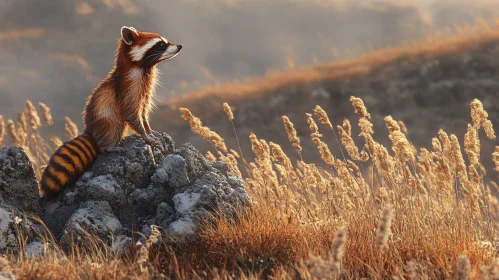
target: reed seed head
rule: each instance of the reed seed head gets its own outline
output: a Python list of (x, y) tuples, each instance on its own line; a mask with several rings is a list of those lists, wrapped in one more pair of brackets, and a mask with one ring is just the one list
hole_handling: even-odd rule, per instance
[(41, 102), (39, 102), (39, 107), (41, 111), (42, 118), (44, 122), (46, 125), (51, 126), (54, 124), (52, 117), (50, 108), (45, 104)]
[(75, 138), (79, 135), (78, 127), (77, 126), (70, 118), (66, 116), (65, 118), (66, 122), (65, 129), (66, 135), (68, 140), (71, 140)]
[(17, 136), (19, 140), (19, 141), (17, 145), (25, 147), (29, 146), (28, 145), (28, 134), (26, 130), (25, 132), (22, 126), (19, 126), (17, 132)]
[(380, 222), (378, 226), (376, 240), (376, 247), (380, 250), (384, 250), (387, 244), (387, 242), (391, 233), (391, 227), (393, 215), (393, 208), (391, 204), (387, 204), (384, 208)]
[(205, 158), (211, 162), (212, 162), (216, 161), (216, 157), (209, 151), (205, 154)]
[(471, 266), (469, 258), (465, 255), (460, 255), (462, 256), (459, 256), (457, 264), (457, 279), (460, 280), (467, 280), (471, 279)]
[(359, 126), (361, 130), (361, 135), (374, 134), (373, 125), (367, 118), (363, 117), (362, 116), (359, 120)]
[(24, 112), (25, 111), (19, 111), (17, 117), (17, 125), (19, 129), (19, 126), (22, 130), (27, 131), (28, 131), (28, 128), (26, 116)]
[(234, 118), (233, 112), (232, 112), (231, 108), (228, 103), (224, 102), (223, 104), (223, 108), (229, 119), (230, 120), (232, 121)]
[(26, 100), (27, 113), (27, 117), (29, 121), (31, 129), (36, 131), (41, 125), (41, 122), (38, 114), (36, 109), (33, 105), (30, 100)]
[(332, 261), (335, 263), (339, 263), (341, 262), (343, 258), (345, 245), (347, 236), (347, 231), (345, 226), (342, 226), (336, 233), (335, 238), (332, 245)]
[(487, 120), (482, 124), (485, 132), (487, 136), (490, 140), (492, 140), (496, 139), (496, 138), (492, 123), (490, 120)]
[(286, 154), (285, 154), (280, 145), (270, 142), (269, 144), (271, 148), (272, 154), (275, 160), (278, 162), (288, 170), (292, 170), (293, 168), (290, 160)]
[(354, 108), (354, 111), (359, 117), (368, 119), (368, 121), (371, 117), (366, 108), (362, 100), (362, 99), (352, 96), (351, 95), (350, 100)]
[(488, 113), (484, 110), (483, 105), (481, 101), (477, 99), (475, 99), (471, 102), (470, 106), (471, 116), (473, 124), (473, 126), (477, 129), (481, 128), (482, 123), (486, 121), (488, 117)]
[(326, 112), (318, 105), (317, 105), (314, 110), (314, 112), (317, 118), (319, 119), (320, 123), (331, 129), (333, 129), (333, 127), (328, 117)]
[(230, 149), (230, 153), (236, 157), (238, 159), (242, 158), (241, 157), (238, 152), (232, 149)]
[(312, 137), (312, 141), (316, 144), (317, 148), (318, 149), (321, 156), (321, 158), (326, 164), (330, 165), (334, 165), (335, 161), (334, 157), (330, 151), (328, 145), (321, 140), (320, 138), (315, 136), (316, 137)]
[(258, 156), (264, 155), (266, 152), (260, 141), (254, 133), (251, 133), (249, 136), (250, 141), (252, 146), (252, 150), (255, 155)]
[(307, 113), (306, 114), (307, 118), (307, 122), (312, 133), (311, 136), (314, 137), (322, 137), (322, 136), (319, 132), (318, 127), (313, 118), (311, 114)]
[(480, 141), (478, 135), (478, 131), (472, 125), (468, 124), (468, 128), (466, 133), (464, 137), (464, 149), (468, 157), (469, 163), (472, 165), (478, 165), (479, 161), (480, 149)]
[(351, 129), (352, 129), (350, 121), (348, 119), (344, 119), (342, 126), (345, 131), (350, 138), (351, 136)]
[[(337, 128), (341, 138), (341, 141), (347, 152), (353, 160), (361, 160), (361, 157), (359, 153), (359, 150), (355, 143), (351, 137), (348, 131), (344, 129), (345, 128), (341, 126), (337, 126)], [(348, 130), (348, 125), (347, 128)]]
[(188, 109), (184, 108), (180, 108), (181, 115), (184, 120), (188, 121), (192, 131), (202, 137), (206, 141), (212, 144), (224, 152), (227, 152), (227, 148), (224, 141), (222, 137), (220, 137), (217, 133), (212, 131), (207, 127), (202, 125), (201, 120), (193, 115)]
[(496, 146), (494, 152), (492, 154), (492, 158), (495, 165), (495, 169), (498, 173), (499, 171), (499, 146)]
[(51, 136), (49, 139), (50, 142), (54, 145), (55, 149), (56, 149), (63, 145), (63, 141), (58, 137), (54, 136)]
[(389, 131), (389, 137), (393, 144), (391, 149), (395, 152), (395, 157), (402, 162), (405, 162), (414, 159), (414, 155), (412, 147), (406, 137), (404, 133), (403, 134), (399, 125), (391, 116), (387, 116), (384, 120)]
[(293, 144), (292, 145), (298, 153), (301, 153), (302, 149), (302, 148), (300, 144), (300, 140), (294, 127), (294, 125), (289, 119), (287, 116), (282, 116), (283, 121), (286, 132), (288, 136), (289, 141)]
[(488, 118), (488, 113), (484, 110), (482, 102), (477, 99), (475, 99), (471, 102), (470, 106), (471, 116), (473, 124), (473, 127), (477, 130), (481, 127), (483, 127), (486, 134), (488, 138), (492, 140), (496, 138), (492, 123), (491, 122)]
[(6, 129), (7, 134), (11, 140), (14, 146), (15, 145), (20, 145), (20, 141), (17, 134), (14, 122), (10, 119), (7, 122), (7, 131)]

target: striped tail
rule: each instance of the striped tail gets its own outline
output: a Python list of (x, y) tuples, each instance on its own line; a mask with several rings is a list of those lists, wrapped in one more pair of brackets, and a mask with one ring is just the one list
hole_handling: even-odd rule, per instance
[(53, 198), (63, 191), (65, 187), (72, 184), (87, 170), (91, 167), (96, 158), (98, 151), (98, 146), (89, 134), (86, 132), (72, 140), (67, 142), (60, 146), (50, 160), (42, 176), (40, 184), (42, 192), (42, 196), (48, 198)]

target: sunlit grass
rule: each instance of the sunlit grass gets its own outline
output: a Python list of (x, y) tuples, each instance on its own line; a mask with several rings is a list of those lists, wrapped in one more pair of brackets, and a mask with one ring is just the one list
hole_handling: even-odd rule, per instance
[[(490, 189), (498, 187), (494, 182), (485, 182), (478, 138), (480, 133), (494, 140), (494, 131), (479, 100), (472, 101), (470, 108), (471, 116), (464, 147), (460, 147), (457, 137), (441, 131), (432, 141), (433, 149), (417, 149), (412, 145), (402, 124), (390, 117), (384, 118), (392, 144), (389, 148), (379, 144), (373, 136), (371, 117), (360, 98), (351, 97), (353, 109), (358, 115), (358, 129), (353, 128), (347, 120), (335, 128), (324, 110), (318, 107), (307, 116), (311, 135), (322, 155), (323, 163), (292, 162), (279, 145), (292, 145), (298, 153), (311, 152), (302, 149), (291, 120), (283, 117), (283, 127), (288, 133), (290, 143), (270, 143), (252, 134), (250, 140), (255, 160), (244, 159), (235, 151), (220, 145), (214, 131), (204, 126), (186, 109), (182, 109), (184, 117), (203, 138), (213, 142), (213, 151), (234, 173), (249, 174), (245, 179), (253, 204), (250, 209), (240, 210), (236, 220), (228, 220), (218, 215), (202, 224), (198, 237), (191, 242), (162, 243), (158, 230), (146, 242), (129, 248), (126, 254), (118, 256), (109, 251), (106, 244), (92, 238), (64, 253), (48, 234), (45, 238), (46, 250), (44, 255), (36, 259), (18, 255), (6, 255), (0, 265), (22, 279), (85, 278), (113, 279), (126, 277), (139, 278), (164, 277), (183, 278), (260, 278), (271, 275), (277, 278), (358, 278), (385, 279), (393, 277), (427, 279), (483, 276), (496, 269), (497, 220), (499, 216), (499, 202)], [(15, 124), (17, 139), (7, 132), (8, 143), (16, 141), (27, 149), (49, 154), (54, 149), (41, 140), (24, 143), (19, 135), (25, 128), (35, 139), (42, 121), (35, 116), (36, 109), (28, 104), (25, 115)], [(336, 140), (344, 144), (344, 152), (338, 155), (331, 154), (328, 145)], [(325, 139), (320, 132), (325, 129), (337, 129), (340, 139)], [(352, 142), (352, 130), (360, 131), (364, 144)], [(230, 120), (234, 117), (227, 103), (224, 107)], [(45, 163), (43, 157), (37, 157), (40, 170)], [(248, 170), (238, 170), (243, 165)]]

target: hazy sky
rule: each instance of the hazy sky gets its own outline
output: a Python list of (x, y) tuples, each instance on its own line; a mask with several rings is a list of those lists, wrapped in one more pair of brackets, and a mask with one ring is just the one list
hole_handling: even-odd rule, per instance
[(111, 69), (120, 27), (124, 25), (133, 26), (140, 30), (157, 32), (174, 42), (183, 44), (184, 48), (178, 57), (160, 66), (162, 86), (157, 93), (164, 99), (174, 92), (180, 94), (220, 82), (242, 80), (263, 75), (272, 69), (281, 70), (335, 59), (339, 56), (353, 56), (365, 52), (369, 43), (377, 48), (420, 38), (428, 31), (458, 24), (471, 23), (479, 16), (489, 19), (499, 10), (499, 1), (437, 1), (423, 0), (393, 4), (378, 1), (330, 0), (303, 1), (297, 0), (230, 0), (224, 1), (180, 0), (87, 0), (83, 1), (51, 0), (0, 0), (0, 106), (0, 114), (12, 118), (28, 98), (36, 103), (43, 101), (52, 108), (56, 122), (60, 122), (67, 115), (79, 122), (85, 99)]

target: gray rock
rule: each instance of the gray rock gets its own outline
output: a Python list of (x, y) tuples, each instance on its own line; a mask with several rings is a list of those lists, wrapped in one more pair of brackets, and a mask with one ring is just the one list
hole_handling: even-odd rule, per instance
[(125, 206), (127, 202), (124, 191), (117, 182), (112, 176), (108, 174), (109, 175), (102, 175), (94, 177), (88, 180), (85, 184), (81, 184), (77, 185), (78, 189), (84, 198), (92, 200), (103, 200), (108, 201), (112, 208), (116, 210)]
[(192, 211), (194, 211), (196, 206), (197, 206), (201, 196), (201, 194), (196, 192), (190, 193), (184, 192), (178, 194), (173, 197), (173, 201), (175, 206), (175, 210), (180, 214), (187, 214)]
[(197, 227), (196, 225), (190, 216), (181, 216), (181, 217), (170, 223), (167, 229), (168, 233), (173, 237), (178, 238), (188, 238), (195, 234)]
[(163, 202), (158, 205), (155, 218), (160, 221), (162, 221), (166, 219), (171, 215), (175, 213), (175, 211), (168, 203), (164, 202)]
[(23, 148), (14, 146), (8, 147), (0, 148), (0, 207), (9, 210), (7, 211), (29, 212), (37, 214), (41, 213), (41, 209), (38, 201), (40, 196), (39, 197), (38, 183), (36, 179), (33, 166)]
[[(228, 173), (228, 169), (216, 168), (213, 165), (220, 167), (224, 165), (218, 162), (212, 163), (204, 163), (202, 169), (205, 173), (199, 173), (198, 178), (191, 184), (186, 187), (178, 189), (172, 199), (174, 205), (175, 213), (159, 223), (162, 227), (166, 228), (168, 233), (175, 237), (183, 236), (189, 238), (193, 236), (197, 229), (197, 221), (201, 220), (212, 213), (214, 209), (220, 211), (228, 217), (231, 217), (235, 215), (237, 208), (249, 206), (251, 202), (245, 188), (243, 180)], [(198, 151), (189, 146), (189, 150), (191, 154)], [(157, 217), (158, 221), (161, 218)]]
[[(154, 224), (166, 229), (169, 237), (180, 238), (191, 238), (196, 234), (198, 222), (217, 209), (228, 217), (233, 216), (237, 208), (248, 206), (250, 201), (242, 179), (231, 175), (226, 165), (220, 162), (209, 163), (199, 151), (189, 144), (185, 144), (178, 150), (169, 135), (156, 133), (155, 137), (160, 141), (160, 146), (152, 149), (138, 136), (127, 137), (121, 145), (126, 151), (122, 153), (101, 153), (88, 171), (80, 177), (74, 186), (68, 186), (58, 198), (50, 201), (43, 201), (43, 220), (63, 247), (68, 248), (77, 240), (84, 240), (90, 235), (109, 241), (111, 251), (118, 255), (126, 251), (132, 244), (132, 239), (128, 235), (138, 230), (145, 235), (150, 234), (150, 227)], [(1, 185), (0, 192), (0, 205), (7, 207), (0, 208), (0, 249), (15, 248), (16, 240), (12, 225), (25, 231), (26, 236), (33, 236), (37, 229), (24, 215), (20, 218), (15, 216), (24, 211), (39, 212), (38, 190), (32, 164), (21, 148), (11, 147), (0, 150)], [(44, 244), (30, 237), (29, 243), (24, 252), (27, 256), (36, 257), (44, 253)]]
[(162, 199), (166, 199), (166, 191), (158, 190), (150, 187), (146, 189), (138, 189), (133, 192), (130, 196), (131, 201), (133, 206), (138, 214), (142, 216), (146, 215), (150, 215), (155, 212), (155, 207), (160, 203)]
[(117, 256), (120, 256), (127, 252), (131, 247), (132, 249), (133, 243), (132, 238), (129, 237), (124, 235), (114, 236), (112, 243), (110, 247), (110, 251)]
[(13, 242), (15, 238), (12, 233), (10, 228), (9, 225), (13, 222), (11, 218), (11, 213), (7, 211), (4, 209), (0, 208), (0, 251), (3, 250), (9, 246), (10, 247), (15, 245), (11, 243)]
[(190, 181), (193, 181), (202, 175), (207, 169), (209, 162), (195, 147), (188, 143), (182, 146), (180, 150), (180, 154), (186, 161), (188, 174)]
[(21, 213), (16, 213), (7, 211), (6, 209), (0, 208), (0, 253), (7, 251), (18, 253), (20, 250), (18, 238), (20, 234), (26, 242), (31, 242), (36, 241), (39, 235), (43, 229), (40, 225), (36, 224), (30, 220), (27, 216)]
[(21, 233), (26, 242), (36, 241), (38, 237), (38, 233), (42, 231), (42, 226), (29, 219), (26, 213), (31, 213), (39, 215), (43, 212), (39, 202), (39, 197), (38, 183), (36, 179), (33, 165), (23, 148), (12, 146), (8, 147), (0, 148), (0, 253), (8, 250), (16, 253), (20, 251), (17, 235)]
[(171, 200), (171, 196), (177, 188), (184, 186), (190, 183), (187, 171), (187, 167), (186, 160), (178, 154), (168, 154), (160, 162), (151, 178), (151, 184), (145, 189), (137, 189), (131, 194), (131, 198), (134, 204), (137, 205), (137, 211), (144, 215), (153, 214), (160, 203), (167, 200)]
[(56, 239), (59, 240), (63, 234), (64, 228), (67, 222), (74, 212), (79, 208), (80, 204), (76, 202), (69, 204), (63, 204), (61, 200), (48, 202), (44, 206), (45, 211), (42, 218), (46, 226), (49, 228)]
[(189, 177), (188, 176), (186, 160), (182, 156), (174, 154), (172, 154), (164, 157), (163, 159), (157, 168), (155, 173), (152, 178), (152, 184), (157, 184), (161, 185), (167, 183), (170, 188), (174, 189), (179, 188), (186, 185), (190, 183)]
[(88, 175), (81, 178), (76, 186), (83, 188), (87, 187), (88, 181), (100, 176), (107, 176), (108, 180), (114, 180), (122, 189), (126, 193), (136, 188), (144, 188), (148, 186), (150, 178), (155, 170), (156, 163), (151, 148), (143, 142), (143, 140), (135, 136), (131, 136), (124, 140), (120, 146), (124, 148), (125, 153), (105, 153), (98, 157), (94, 163), (93, 167), (88, 171)]
[(100, 237), (104, 239), (109, 236), (113, 236), (121, 234), (123, 230), (123, 228), (119, 220), (115, 217), (109, 204), (107, 201), (87, 201), (81, 205), (79, 209), (75, 211), (66, 224), (65, 228), (65, 232), (61, 239), (61, 244), (66, 247), (71, 245), (74, 238), (85, 238), (89, 234)]
[(153, 149), (137, 136), (126, 137), (121, 146), (125, 147), (125, 153), (105, 153), (99, 154), (93, 166), (76, 182), (75, 186), (66, 188), (58, 198), (44, 204), (44, 221), (64, 247), (69, 246), (75, 234), (81, 238), (88, 232), (107, 240), (112, 251), (118, 254), (131, 242), (130, 234), (138, 231), (147, 237), (151, 225), (159, 225), (173, 238), (191, 238), (197, 233), (197, 223), (215, 210), (219, 210), (228, 217), (232, 216), (237, 208), (248, 206), (250, 201), (242, 179), (233, 176), (221, 162), (210, 163), (199, 151), (189, 144), (184, 144), (180, 149), (176, 149), (175, 144), (167, 134), (155, 134), (155, 138), (160, 139), (160, 146)]
[(34, 242), (32, 242), (27, 245), (24, 251), (25, 256), (33, 258), (36, 258), (41, 256), (44, 255), (45, 251), (45, 246), (43, 243), (36, 241)]

